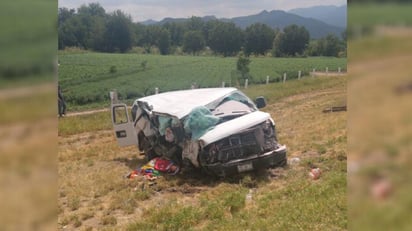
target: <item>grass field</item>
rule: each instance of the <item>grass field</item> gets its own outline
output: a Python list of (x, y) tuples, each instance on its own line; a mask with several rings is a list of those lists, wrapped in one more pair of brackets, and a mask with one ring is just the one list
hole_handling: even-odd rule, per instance
[[(391, 31), (397, 30), (397, 32), (406, 29), (412, 25), (412, 16), (410, 13), (412, 9), (412, 4), (408, 3), (399, 4), (398, 2), (387, 2), (380, 3), (373, 2), (365, 3), (352, 3), (348, 5), (348, 16), (347, 29), (349, 38), (359, 38), (363, 36), (373, 36), (377, 31), (388, 30), (389, 27)], [(387, 45), (394, 47), (393, 43), (387, 42), (382, 46), (376, 46), (372, 44), (365, 44), (366, 46), (359, 50), (351, 50), (356, 53), (349, 54), (351, 58), (359, 58), (358, 54), (362, 54), (362, 56), (370, 52), (363, 52), (372, 48), (380, 51), (380, 54), (386, 54), (381, 51), (389, 51), (392, 53), (397, 51), (384, 46)], [(377, 36), (381, 39), (386, 36)], [(401, 43), (404, 45), (409, 43)]]
[[(371, 33), (349, 41), (348, 46), (350, 75), (348, 86), (348, 103), (351, 109), (348, 122), (348, 193), (350, 230), (412, 230), (410, 219), (412, 201), (410, 196), (412, 188), (408, 183), (412, 175), (411, 168), (412, 132), (411, 88), (412, 84), (410, 63), (412, 51), (411, 34), (412, 18), (410, 12), (412, 8), (412, 4), (404, 5), (391, 4), (359, 5), (350, 5), (348, 12), (349, 24), (372, 28)], [(398, 89), (408, 87), (410, 89), (403, 92)], [(380, 191), (376, 190), (381, 185), (385, 185)]]
[(0, 26), (2, 29), (0, 39), (1, 50), (0, 55), (0, 89), (11, 87), (26, 86), (45, 82), (53, 80), (53, 63), (55, 58), (57, 46), (56, 42), (57, 36), (57, 31), (56, 27), (57, 19), (57, 2), (53, 2), (49, 0), (40, 0), (35, 2), (27, 0), (19, 1), (2, 1), (0, 9)]
[(351, 3), (348, 7), (348, 28), (360, 24), (364, 26), (387, 25), (412, 25), (412, 14), (410, 14), (412, 8), (412, 4), (386, 3), (382, 3), (378, 4), (374, 3), (364, 4)]
[[(58, 205), (58, 225), (60, 230), (80, 229), (85, 230), (222, 230), (347, 230), (346, 180), (346, 112), (321, 113), (325, 107), (341, 105), (346, 102), (346, 77), (317, 77), (259, 86), (253, 86), (245, 91), (251, 97), (263, 94), (267, 97), (269, 104), (264, 110), (270, 113), (276, 122), (280, 141), (288, 146), (288, 157), (298, 157), (302, 160), (297, 164), (291, 164), (284, 168), (271, 169), (224, 179), (211, 178), (196, 172), (174, 176), (161, 176), (152, 187), (140, 177), (132, 180), (123, 178), (125, 174), (145, 163), (143, 156), (139, 155), (135, 147), (119, 148), (113, 135), (108, 112), (102, 112), (97, 114), (68, 117), (59, 120), (59, 135), (58, 168), (59, 182)], [(314, 165), (322, 170), (322, 177), (316, 181), (309, 179), (308, 172)], [(251, 199), (245, 200), (248, 193)]]
[[(167, 56), (132, 54), (111, 54), (80, 52), (59, 52), (59, 80), (69, 106), (69, 110), (81, 110), (85, 108), (94, 108), (109, 104), (108, 97), (108, 92), (113, 89), (119, 90), (119, 98), (132, 100), (143, 95), (153, 94), (156, 86), (162, 91), (190, 88), (193, 83), (201, 87), (216, 87), (221, 86), (222, 81), (226, 81), (226, 86), (237, 85), (232, 73), (236, 68), (237, 58), (186, 56)], [(317, 70), (325, 70), (327, 66), (330, 71), (337, 71), (340, 66), (342, 71), (346, 71), (346, 58), (329, 58), (318, 57), (314, 58), (251, 58), (250, 73), (253, 77), (250, 83), (262, 83), (266, 81), (266, 76), (270, 76), (270, 82), (279, 81), (281, 76), (286, 72), (289, 79), (297, 78), (299, 69), (302, 71), (302, 75), (306, 75), (315, 68)]]

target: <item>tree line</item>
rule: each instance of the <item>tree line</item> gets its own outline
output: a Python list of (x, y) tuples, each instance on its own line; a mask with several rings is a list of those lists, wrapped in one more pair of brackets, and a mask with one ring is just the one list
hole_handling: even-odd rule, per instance
[(87, 5), (83, 5), (77, 9), (59, 8), (58, 13), (58, 49), (64, 49), (68, 47), (79, 47), (83, 49), (105, 52), (127, 52), (136, 47), (143, 53), (159, 53), (163, 55), (184, 53), (196, 55), (206, 51), (219, 55), (228, 56), (237, 55), (241, 50), (247, 55), (265, 55), (269, 53), (276, 57), (295, 56), (346, 56), (346, 37), (344, 33), (341, 37), (331, 34), (324, 38), (311, 41), (308, 30), (302, 26), (292, 25), (286, 27), (282, 30), (269, 28), (266, 24), (256, 23), (251, 25), (244, 30), (238, 27), (234, 23), (217, 20), (204, 21), (199, 17), (194, 16), (183, 22), (167, 22), (160, 25), (145, 25), (133, 22), (130, 16), (119, 10), (109, 13), (98, 3), (91, 3)]

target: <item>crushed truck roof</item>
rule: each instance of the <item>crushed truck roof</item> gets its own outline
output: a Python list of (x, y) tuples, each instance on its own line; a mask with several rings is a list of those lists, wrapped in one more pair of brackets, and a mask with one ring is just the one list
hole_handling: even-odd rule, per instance
[(187, 115), (191, 112), (193, 108), (200, 106), (205, 106), (233, 92), (238, 90), (235, 88), (204, 88), (200, 89), (196, 89), (173, 91), (162, 93), (141, 98), (137, 99), (138, 102), (145, 102), (152, 107), (152, 111), (157, 113), (168, 114), (176, 117), (180, 119)]

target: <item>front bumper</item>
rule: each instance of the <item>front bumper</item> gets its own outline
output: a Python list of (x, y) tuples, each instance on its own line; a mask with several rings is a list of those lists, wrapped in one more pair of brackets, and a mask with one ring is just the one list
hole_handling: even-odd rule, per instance
[(287, 161), (286, 156), (286, 145), (281, 145), (276, 149), (272, 151), (261, 154), (253, 155), (247, 158), (243, 159), (233, 160), (226, 163), (221, 163), (207, 164), (202, 167), (207, 171), (219, 176), (225, 177), (225, 176), (237, 174), (243, 172), (251, 171), (259, 169), (265, 169), (271, 167), (281, 166), (285, 165)]

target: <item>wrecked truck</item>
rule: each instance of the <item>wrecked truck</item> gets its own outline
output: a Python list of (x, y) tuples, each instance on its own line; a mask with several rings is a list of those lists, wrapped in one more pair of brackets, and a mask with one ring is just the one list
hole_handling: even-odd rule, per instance
[(258, 110), (266, 106), (265, 98), (259, 97), (254, 102), (236, 88), (204, 88), (198, 89), (172, 91), (148, 96), (135, 100), (131, 108), (131, 118), (129, 114), (127, 105), (118, 101), (116, 91), (110, 92), (112, 121), (115, 132), (115, 136), (120, 146), (136, 145), (140, 152), (145, 154), (148, 161), (156, 157), (163, 157), (171, 160), (183, 167), (199, 168), (208, 173), (222, 177), (249, 171), (271, 167), (282, 166), (286, 164), (286, 146), (279, 143), (277, 138), (275, 123), (269, 114)]

